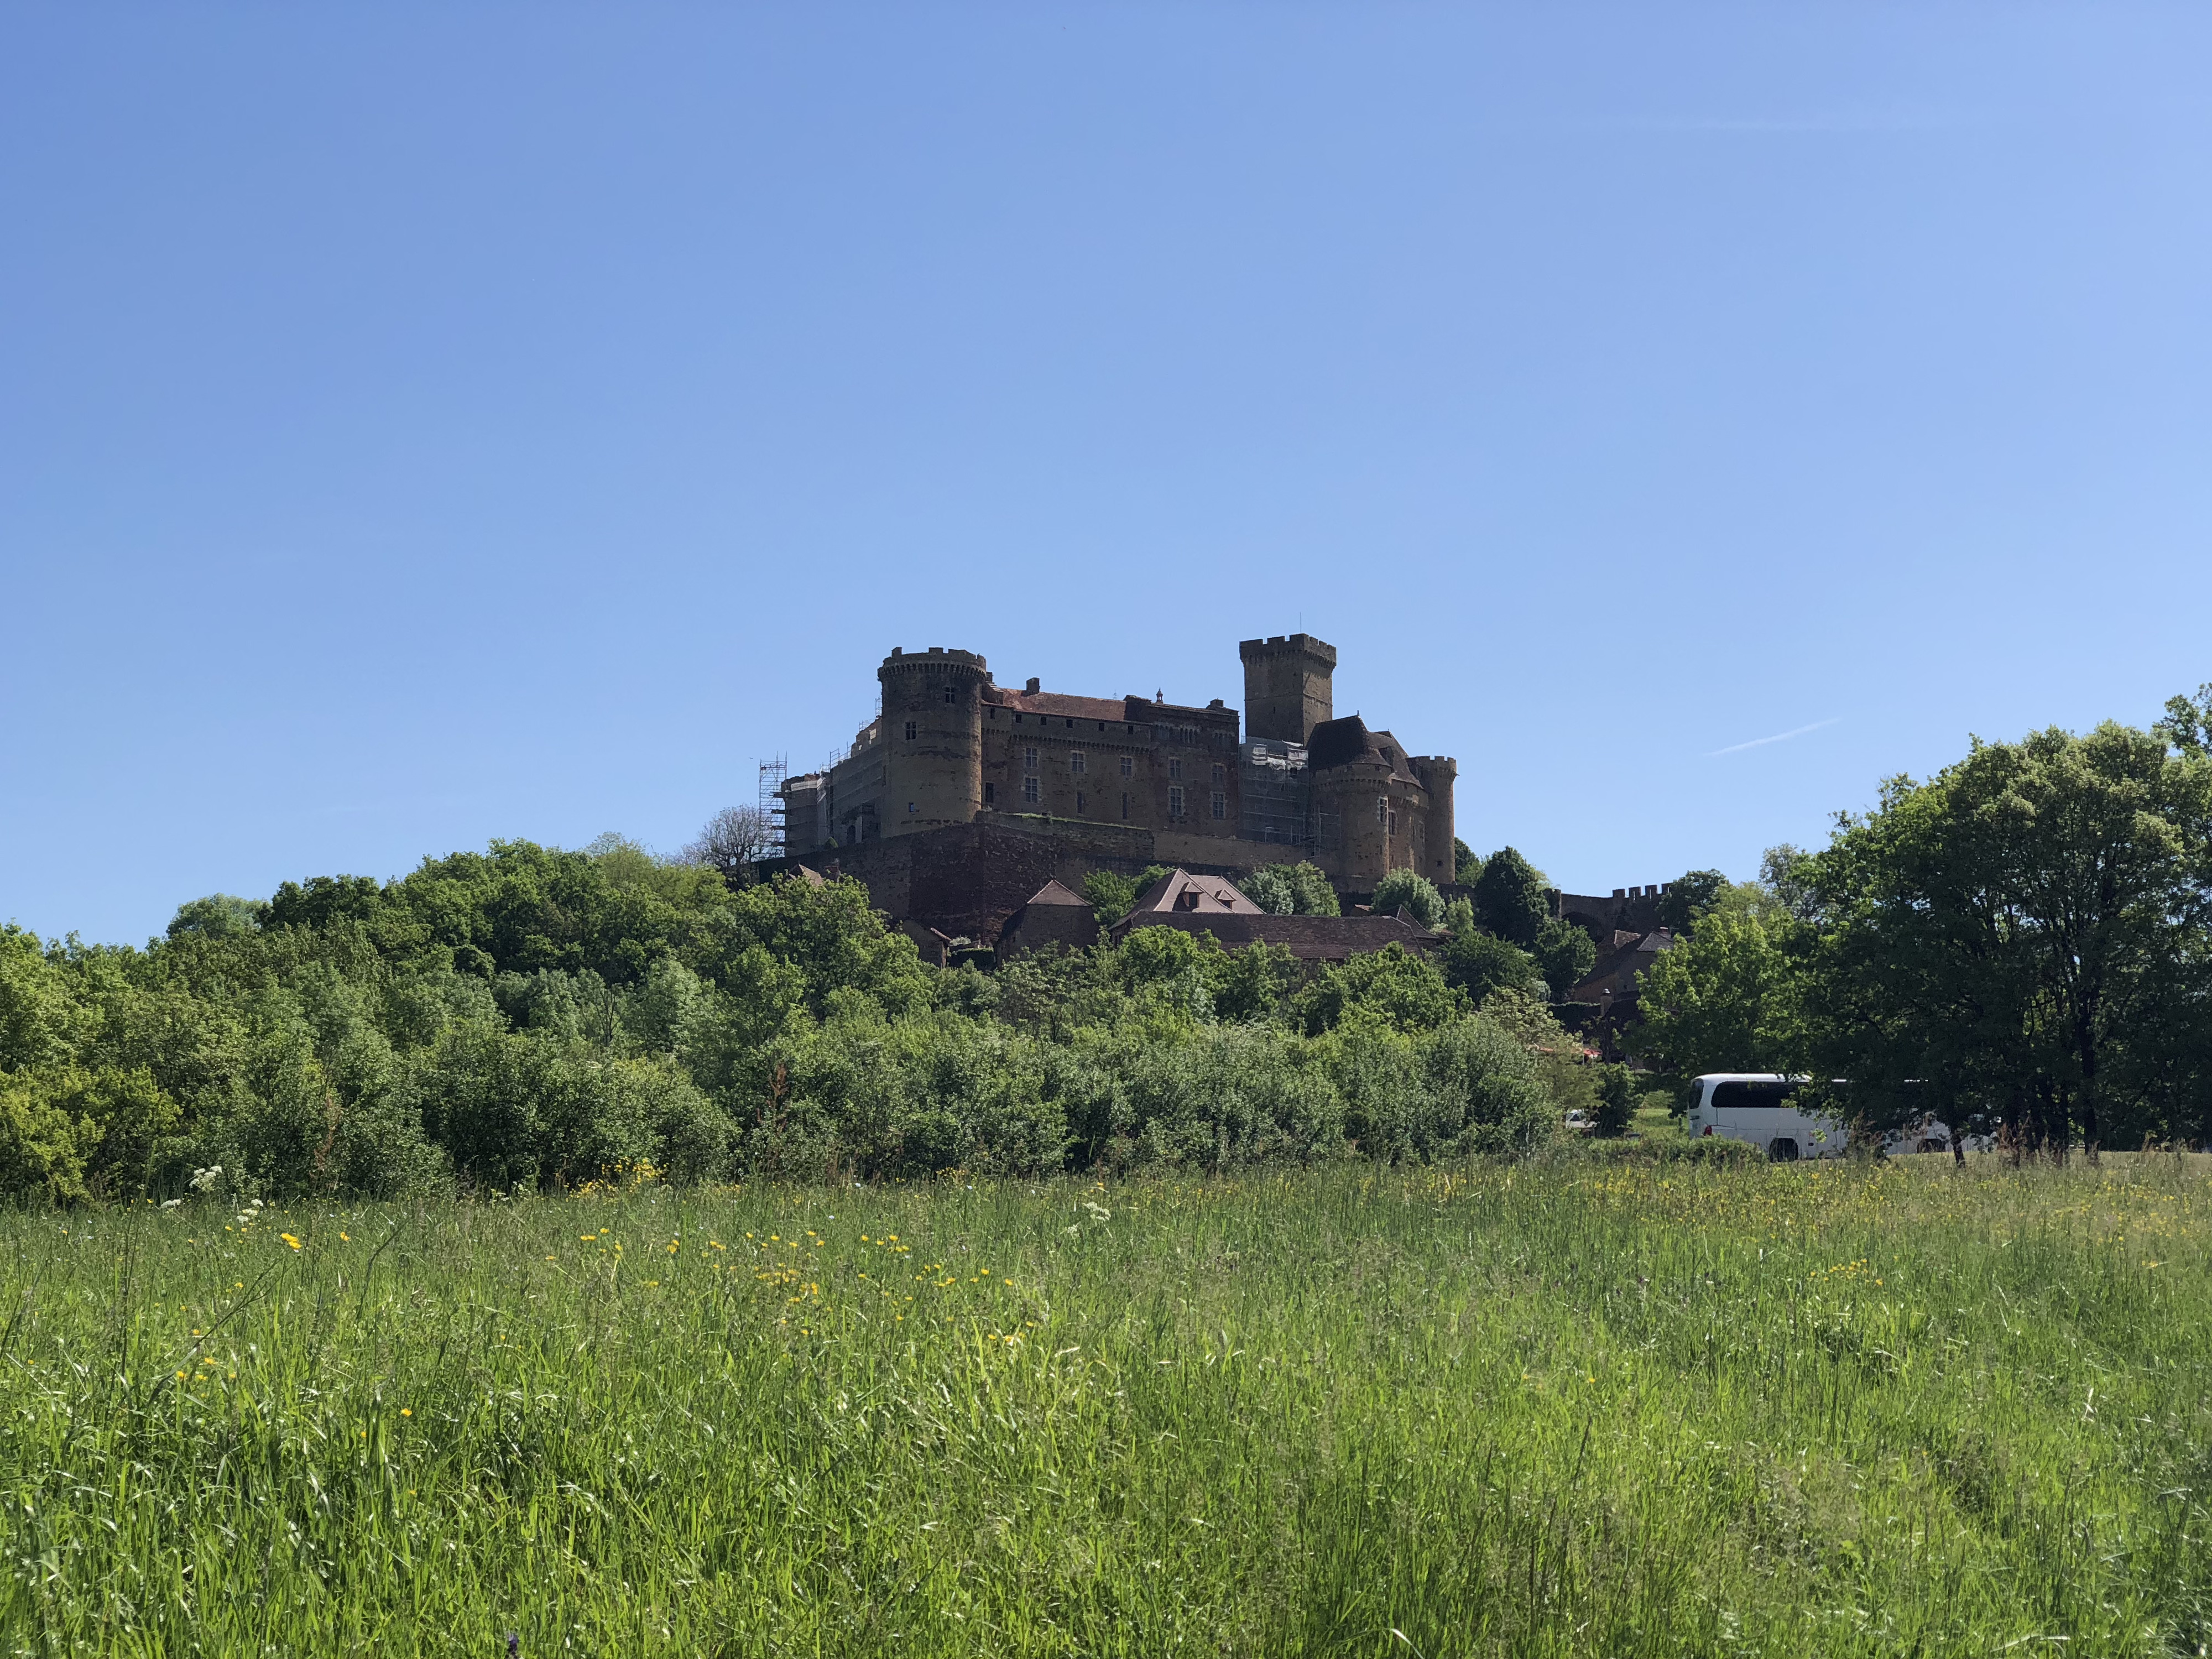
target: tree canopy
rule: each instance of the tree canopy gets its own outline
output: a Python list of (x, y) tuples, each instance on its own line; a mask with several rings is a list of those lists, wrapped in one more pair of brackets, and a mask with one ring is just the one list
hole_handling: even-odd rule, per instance
[[(1565, 1096), (1537, 1053), (1559, 1043), (1502, 1030), (1433, 963), (1401, 951), (1307, 967), (1278, 947), (1225, 951), (1208, 936), (1141, 928), (1121, 944), (1023, 957), (992, 975), (927, 965), (854, 880), (728, 883), (711, 860), (662, 860), (611, 835), (575, 851), (514, 841), (430, 860), (394, 882), (339, 874), (285, 883), (265, 902), (216, 895), (181, 906), (168, 932), (142, 950), (47, 944), (16, 927), (0, 928), (0, 1192), (63, 1202), (185, 1193), (196, 1178), (238, 1196), (545, 1189), (649, 1169), (674, 1178), (908, 1175), (954, 1167), (1034, 1176), (1073, 1168), (1369, 1157), (1421, 1158), (1527, 1148), (1551, 1133)], [(1334, 901), (1310, 866), (1279, 871), (1288, 902), (1311, 914)], [(1093, 902), (1125, 909), (1143, 878), (1094, 883)]]
[(1808, 1075), (1850, 1116), (1890, 1126), (1932, 1112), (1963, 1133), (1992, 1133), (2020, 1150), (2212, 1139), (2212, 770), (2201, 696), (2169, 703), (2166, 720), (2148, 731), (2109, 722), (2081, 735), (2051, 728), (2011, 743), (1973, 741), (1967, 756), (1927, 781), (1891, 779), (1874, 811), (1841, 818), (1828, 847), (1813, 854), (1778, 848), (1764, 860), (1760, 882), (1714, 892), (1680, 943), (1645, 975), (1636, 1051), (1662, 1073), (1770, 1069)]

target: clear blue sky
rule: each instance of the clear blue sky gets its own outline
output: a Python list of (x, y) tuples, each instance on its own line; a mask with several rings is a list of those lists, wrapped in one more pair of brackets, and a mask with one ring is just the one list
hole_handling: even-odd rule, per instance
[(386, 875), (501, 836), (576, 845), (610, 828), (672, 849), (715, 807), (752, 799), (757, 757), (815, 763), (866, 718), (890, 646), (979, 649), (1003, 682), (1241, 702), (1238, 639), (1304, 627), (1340, 647), (1337, 706), (1460, 762), (1459, 826), (1478, 849), (1511, 842), (1565, 886), (1603, 890), (1711, 865), (1746, 876), (1770, 842), (1821, 841), (1830, 816), (1988, 736), (2154, 714), (2212, 674), (2212, 18), (2206, 6), (1176, 4), (8, 6), (0, 25), (0, 919), (100, 940), (142, 940), (188, 897), (330, 872)]

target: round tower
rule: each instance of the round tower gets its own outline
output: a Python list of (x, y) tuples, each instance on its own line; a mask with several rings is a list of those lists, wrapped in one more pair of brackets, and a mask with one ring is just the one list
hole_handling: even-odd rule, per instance
[(1447, 757), (1413, 757), (1408, 763), (1428, 793), (1425, 828), (1425, 857), (1420, 872), (1439, 885), (1456, 881), (1455, 786), (1458, 769), (1455, 759)]
[(926, 653), (908, 653), (896, 648), (878, 668), (882, 707), (880, 730), (885, 758), (880, 832), (886, 836), (972, 821), (981, 806), (981, 689), (989, 680), (985, 658), (969, 652), (931, 647)]

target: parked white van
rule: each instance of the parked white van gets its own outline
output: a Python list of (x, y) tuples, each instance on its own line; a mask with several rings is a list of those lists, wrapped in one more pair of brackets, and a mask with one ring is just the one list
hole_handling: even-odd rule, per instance
[(1706, 1074), (1693, 1079), (1697, 1094), (1686, 1116), (1690, 1136), (1728, 1138), (1757, 1146), (1778, 1161), (1839, 1157), (1847, 1150), (1848, 1129), (1835, 1120), (1799, 1110), (1794, 1098), (1801, 1085), (1809, 1079), (1775, 1073)]
[[(1778, 1161), (1840, 1157), (1849, 1149), (1849, 1128), (1837, 1119), (1798, 1109), (1794, 1098), (1806, 1078), (1771, 1073), (1707, 1074), (1693, 1079), (1698, 1092), (1687, 1115), (1687, 1129), (1692, 1137), (1716, 1136), (1756, 1145)], [(1884, 1151), (1892, 1153), (1950, 1151), (1952, 1133), (1943, 1122), (1929, 1118), (1884, 1136)], [(1969, 1143), (1969, 1150), (1984, 1149), (1986, 1142)]]

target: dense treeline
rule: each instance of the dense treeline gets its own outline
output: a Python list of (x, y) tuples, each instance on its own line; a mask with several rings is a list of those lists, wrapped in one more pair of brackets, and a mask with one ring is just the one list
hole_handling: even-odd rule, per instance
[(2212, 686), (2192, 699), (2177, 697), (2149, 731), (2107, 722), (2083, 736), (2048, 729), (2015, 743), (1975, 743), (1967, 757), (1926, 781), (1892, 779), (1873, 812), (1841, 817), (1828, 848), (1814, 854), (1776, 848), (1756, 884), (1705, 885), (1685, 939), (1645, 977), (1644, 1026), (1632, 1041), (1649, 1063), (1679, 1078), (1724, 1069), (1807, 1074), (1845, 1114), (1887, 1126), (1928, 1111), (2024, 1152), (2212, 1142)]
[(763, 1174), (875, 1178), (958, 1168), (1014, 1175), (1081, 1168), (1434, 1157), (1532, 1146), (1597, 1087), (1529, 987), (1486, 988), (1486, 1004), (1431, 963), (1395, 950), (1305, 975), (1279, 950), (1224, 951), (1170, 929), (1141, 930), (1121, 947), (1027, 959), (991, 974), (934, 969), (871, 910), (858, 883), (731, 884), (710, 862), (665, 862), (612, 837), (580, 852), (512, 842), (432, 861), (393, 883), (342, 876), (285, 884), (269, 901), (196, 900), (146, 949), (46, 944), (15, 927), (0, 932), (0, 1189), (66, 1198), (176, 1195), (208, 1169), (240, 1193), (503, 1191), (571, 1185), (646, 1165), (680, 1180)]

